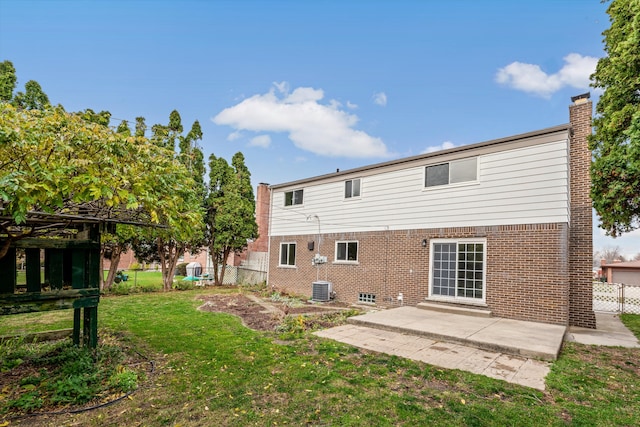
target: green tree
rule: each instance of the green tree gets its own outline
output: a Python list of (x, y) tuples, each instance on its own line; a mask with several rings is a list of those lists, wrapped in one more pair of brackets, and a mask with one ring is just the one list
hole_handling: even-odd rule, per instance
[(244, 157), (240, 152), (233, 156), (233, 166), (229, 165), (225, 159), (219, 158), (212, 154), (209, 159), (209, 193), (207, 198), (206, 209), (207, 242), (214, 267), (214, 274), (215, 284), (223, 284), (224, 278), (226, 261), (232, 252), (238, 253), (246, 248), (248, 240), (257, 238), (257, 225), (255, 219), (255, 202), (250, 182), (250, 174), (244, 163)]
[(95, 123), (104, 126), (109, 126), (110, 120), (112, 114), (108, 111), (101, 111), (98, 113), (91, 109), (85, 109), (85, 110), (77, 113), (81, 118), (89, 122)]
[(152, 144), (146, 139), (117, 133), (105, 126), (85, 120), (77, 114), (67, 113), (61, 107), (42, 110), (21, 110), (3, 101), (0, 105), (0, 209), (13, 219), (0, 221), (0, 232), (8, 237), (2, 244), (0, 258), (4, 256), (11, 241), (46, 233), (47, 229), (34, 229), (25, 223), (29, 211), (49, 213), (87, 214), (101, 218), (110, 218), (135, 222), (154, 223), (172, 230), (190, 230), (202, 223), (202, 212), (188, 205), (199, 200), (199, 195), (194, 191), (195, 183), (186, 168), (167, 151)]
[(17, 84), (17, 76), (16, 71), (11, 61), (5, 60), (0, 65), (0, 102), (9, 102), (21, 109), (38, 110), (42, 110), (46, 108), (50, 105), (49, 99), (38, 82), (31, 80), (26, 83), (24, 92), (17, 92), (14, 96), (14, 91)]
[(116, 132), (120, 134), (122, 134), (126, 136), (131, 136), (131, 129), (130, 129), (127, 121), (123, 120), (118, 126)]
[(42, 110), (46, 108), (50, 105), (49, 99), (42, 89), (39, 83), (33, 80), (29, 80), (25, 85), (25, 92), (19, 92), (14, 96), (13, 103), (20, 108), (32, 110)]
[(146, 132), (147, 127), (145, 123), (145, 118), (143, 117), (136, 117), (135, 134), (135, 136), (140, 137), (144, 137)]
[(592, 186), (591, 195), (595, 208), (601, 219), (600, 226), (610, 235), (615, 237), (640, 227), (640, 0), (613, 0), (607, 10), (612, 26), (603, 32), (604, 38), (604, 47), (607, 55), (599, 60), (595, 73), (591, 76), (593, 87), (605, 89), (596, 106), (596, 116), (593, 121), (594, 132), (589, 141), (594, 158), (591, 169)]
[(11, 61), (5, 60), (0, 65), (0, 102), (10, 102), (13, 97), (13, 93), (16, 87), (17, 82), (17, 78), (16, 71)]
[[(196, 121), (191, 131), (185, 136), (180, 135), (183, 131), (179, 113), (175, 110), (170, 113), (169, 125), (154, 125), (152, 129), (153, 135), (151, 139), (156, 146), (161, 147), (181, 164), (192, 182), (191, 197), (184, 200), (184, 208), (203, 213), (204, 186), (203, 181), (204, 169), (202, 152), (196, 146), (195, 141), (203, 136), (198, 122)], [(146, 262), (159, 262), (162, 269), (163, 281), (165, 290), (171, 289), (174, 273), (178, 262), (178, 258), (186, 252), (197, 253), (204, 244), (204, 226), (202, 222), (189, 228), (174, 228), (149, 230), (133, 242), (133, 248), (137, 258)], [(176, 138), (180, 141), (180, 152), (176, 157), (174, 151)]]

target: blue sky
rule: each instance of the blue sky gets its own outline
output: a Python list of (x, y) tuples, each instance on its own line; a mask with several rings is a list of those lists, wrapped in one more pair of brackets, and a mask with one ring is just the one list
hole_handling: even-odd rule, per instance
[[(606, 5), (597, 0), (477, 1), (348, 1), (204, 1), (117, 1), (0, 0), (0, 60), (10, 59), (17, 69), (19, 90), (30, 79), (38, 81), (54, 104), (60, 103), (68, 110), (110, 110), (113, 124), (144, 115), (148, 125), (167, 122), (170, 111), (177, 108), (187, 129), (198, 119), (205, 135), (201, 144), (206, 157), (211, 153), (229, 159), (236, 151), (243, 151), (255, 185), (260, 182), (275, 184), (448, 147), (464, 145), (567, 123), (570, 97), (588, 91), (588, 78), (603, 50), (601, 32), (609, 26)], [(640, 253), (640, 231), (613, 241), (594, 229), (594, 248), (619, 246), (626, 255)], [(594, 103), (599, 95), (592, 90)]]

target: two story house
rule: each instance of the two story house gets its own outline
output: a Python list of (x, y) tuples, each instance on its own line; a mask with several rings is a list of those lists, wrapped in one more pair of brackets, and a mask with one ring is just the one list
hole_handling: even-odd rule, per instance
[(389, 307), (426, 301), (486, 308), (498, 317), (595, 328), (591, 289), (592, 225), (589, 168), (591, 157), (586, 140), (591, 130), (592, 104), (587, 93), (573, 98), (569, 110), (571, 123), (528, 133), (386, 162), (271, 186), (268, 286), (312, 297), (314, 282), (330, 286), (331, 296), (340, 301)]

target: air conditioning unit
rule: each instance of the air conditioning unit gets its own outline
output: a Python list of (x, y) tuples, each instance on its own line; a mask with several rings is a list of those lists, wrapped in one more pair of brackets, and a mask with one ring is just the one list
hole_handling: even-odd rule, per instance
[(312, 301), (328, 301), (331, 299), (332, 287), (332, 283), (325, 281), (317, 281), (312, 283)]

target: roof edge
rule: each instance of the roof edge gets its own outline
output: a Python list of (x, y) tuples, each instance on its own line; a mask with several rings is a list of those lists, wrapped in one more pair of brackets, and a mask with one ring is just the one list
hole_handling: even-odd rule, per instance
[(333, 177), (337, 177), (356, 173), (373, 169), (382, 168), (388, 166), (412, 162), (418, 160), (442, 156), (448, 154), (467, 151), (489, 146), (512, 142), (524, 139), (538, 137), (554, 133), (566, 132), (571, 129), (571, 124), (563, 124), (555, 126), (525, 133), (510, 136), (461, 146), (429, 153), (421, 154), (373, 164), (341, 171), (316, 176), (277, 184), (270, 185), (269, 188), (274, 189), (298, 185)]

